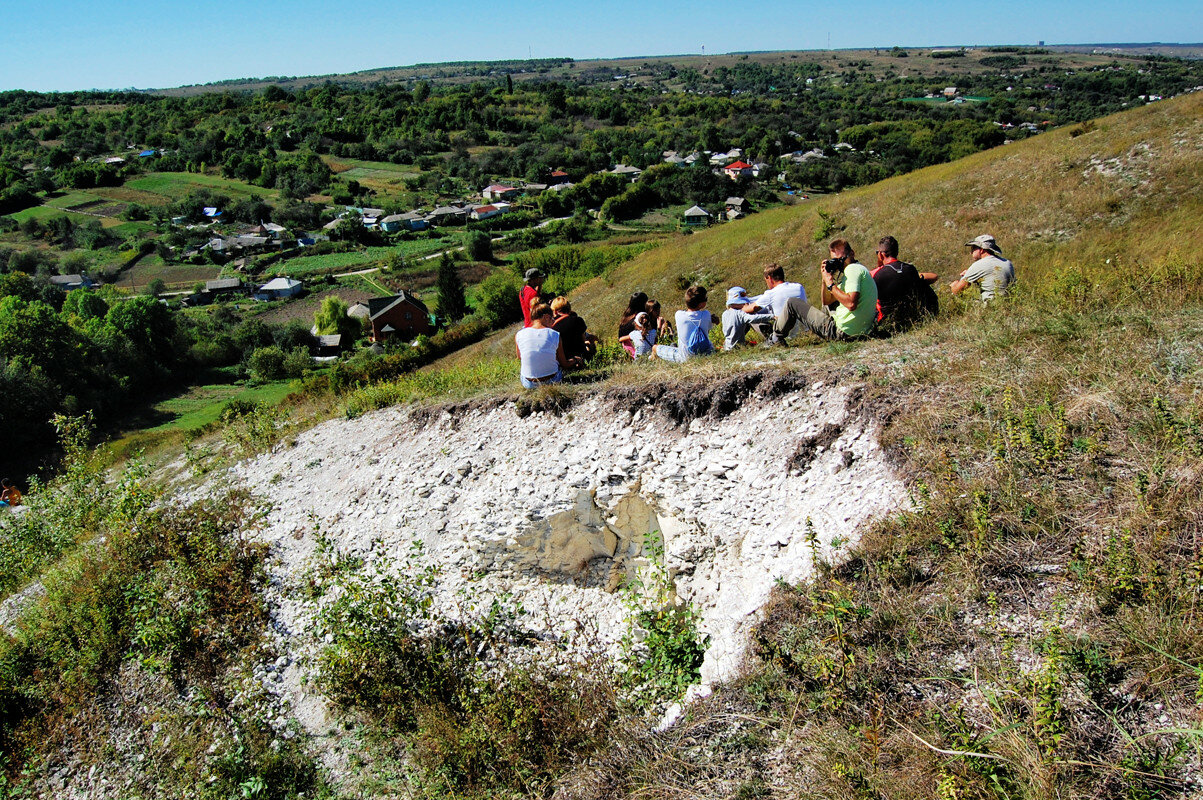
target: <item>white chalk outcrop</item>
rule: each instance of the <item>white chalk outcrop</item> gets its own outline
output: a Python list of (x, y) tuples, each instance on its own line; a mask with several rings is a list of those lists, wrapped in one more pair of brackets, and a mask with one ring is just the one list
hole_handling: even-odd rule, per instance
[[(568, 641), (585, 626), (603, 644), (613, 645), (626, 630), (628, 613), (616, 588), (646, 560), (643, 545), (648, 532), (660, 530), (679, 599), (694, 604), (710, 642), (702, 672), (704, 684), (731, 677), (747, 647), (747, 633), (776, 581), (799, 582), (811, 572), (813, 555), (836, 559), (869, 519), (907, 504), (906, 490), (887, 464), (872, 421), (849, 409), (850, 387), (817, 384), (803, 388), (799, 379), (785, 393), (752, 391), (725, 417), (702, 416), (683, 425), (657, 407), (603, 396), (580, 399), (567, 412), (516, 415), (514, 404), (458, 408), (414, 417), (405, 409), (384, 410), (352, 420), (331, 421), (302, 433), (295, 442), (235, 467), (236, 478), (273, 504), (260, 536), (272, 546), (276, 587), (292, 586), (317, 546), (316, 529), (341, 551), (367, 559), (404, 556), (420, 541), (421, 558), (440, 566), (439, 598), (453, 609), (467, 586), (476, 596), (507, 593), (526, 608), (529, 623)], [(284, 639), (312, 640), (312, 603), (279, 587), (274, 597), (277, 626)], [(286, 684), (301, 690), (295, 675)]]

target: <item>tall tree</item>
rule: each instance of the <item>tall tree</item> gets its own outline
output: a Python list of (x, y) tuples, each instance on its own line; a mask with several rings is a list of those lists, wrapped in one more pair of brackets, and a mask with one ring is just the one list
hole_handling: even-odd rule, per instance
[(344, 336), (344, 344), (349, 345), (357, 339), (361, 327), (358, 321), (347, 314), (348, 308), (347, 304), (336, 296), (327, 296), (315, 316), (314, 326), (318, 335), (340, 334)]
[(437, 280), (438, 294), (438, 310), (441, 317), (453, 322), (463, 318), (468, 312), (463, 283), (458, 273), (454, 262), (449, 253), (444, 252), (439, 265)]

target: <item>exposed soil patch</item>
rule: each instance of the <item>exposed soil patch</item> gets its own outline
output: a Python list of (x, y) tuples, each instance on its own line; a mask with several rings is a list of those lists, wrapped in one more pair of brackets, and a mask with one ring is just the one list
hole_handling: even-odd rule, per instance
[(609, 394), (617, 408), (633, 412), (649, 405), (683, 427), (698, 418), (722, 419), (737, 411), (753, 394), (768, 400), (804, 389), (810, 383), (805, 375), (770, 371), (755, 371), (720, 380), (691, 379), (616, 390)]
[(474, 411), (486, 412), (491, 411), (510, 402), (511, 398), (503, 397), (495, 397), (482, 400), (441, 404), (432, 406), (418, 407), (410, 411), (408, 419), (415, 427), (421, 429), (437, 421), (445, 414), (449, 416), (452, 429), (458, 431), (461, 421), (467, 413)]
[(519, 418), (524, 418), (536, 412), (549, 412), (559, 416), (573, 406), (573, 398), (555, 387), (550, 387), (519, 396), (515, 403), (515, 412)]
[(841, 429), (838, 425), (828, 424), (822, 428), (818, 434), (802, 439), (795, 450), (786, 463), (787, 474), (799, 474), (807, 469), (819, 453), (832, 445), (839, 437)]

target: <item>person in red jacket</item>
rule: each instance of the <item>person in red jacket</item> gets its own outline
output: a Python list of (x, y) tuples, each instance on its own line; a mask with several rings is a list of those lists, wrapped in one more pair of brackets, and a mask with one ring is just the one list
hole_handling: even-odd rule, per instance
[(532, 322), (531, 310), (534, 303), (540, 299), (541, 295), (540, 289), (546, 277), (545, 273), (535, 267), (525, 271), (525, 284), (520, 292), (519, 298), (524, 320), (524, 327), (532, 327)]

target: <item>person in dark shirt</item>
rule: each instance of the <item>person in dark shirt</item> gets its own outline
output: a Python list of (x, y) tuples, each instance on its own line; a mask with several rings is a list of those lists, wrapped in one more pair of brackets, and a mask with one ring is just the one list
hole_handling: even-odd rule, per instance
[(921, 273), (913, 265), (898, 259), (899, 246), (895, 236), (885, 236), (879, 242), (877, 249), (877, 267), (871, 273), (878, 289), (877, 326), (879, 330), (888, 330), (908, 327), (923, 317), (938, 314), (938, 299), (931, 285), (939, 278), (936, 273)]
[(551, 307), (553, 314), (552, 328), (560, 333), (562, 346), (566, 357), (572, 365), (582, 366), (597, 353), (597, 337), (587, 331), (587, 323), (578, 315), (572, 311), (569, 299), (560, 295), (552, 300)]

